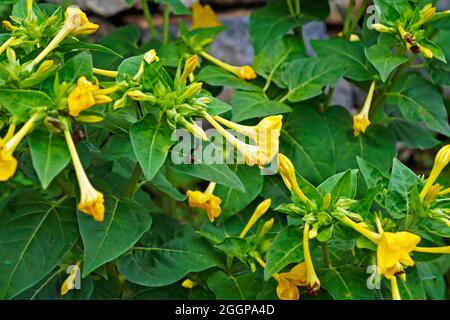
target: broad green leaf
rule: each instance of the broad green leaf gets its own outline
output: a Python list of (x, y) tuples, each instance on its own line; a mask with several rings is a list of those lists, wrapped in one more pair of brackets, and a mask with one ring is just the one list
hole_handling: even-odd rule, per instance
[(286, 65), (285, 66), (281, 76), (283, 83), (287, 86), (288, 90), (287, 94), (280, 100), (283, 101), (286, 99), (291, 102), (298, 102), (309, 99), (322, 94), (322, 88), (327, 85), (334, 86), (339, 79), (345, 74), (345, 65), (340, 64), (335, 58), (304, 58), (302, 59), (298, 59)]
[(258, 292), (261, 290), (264, 283), (258, 273), (247, 273), (236, 275), (229, 274), (222, 271), (216, 271), (209, 276), (207, 280), (207, 284), (210, 290), (212, 290), (218, 300), (255, 300)]
[(152, 221), (149, 211), (134, 201), (126, 199), (117, 199), (107, 197), (105, 203), (105, 219), (102, 223), (94, 220), (89, 216), (82, 213), (78, 213), (78, 220), (80, 231), (84, 246), (84, 254), (83, 277), (87, 276), (98, 267), (118, 257), (134, 245), (144, 233), (150, 228)]
[(393, 70), (400, 65), (409, 60), (405, 55), (401, 54), (396, 54), (391, 51), (388, 47), (381, 45), (374, 45), (365, 49), (365, 53), (367, 58), (370, 62), (378, 71), (380, 75), (383, 82), (385, 82), (388, 77)]
[(36, 130), (29, 135), (28, 140), (34, 167), (41, 183), (43, 189), (46, 189), (57, 175), (65, 168), (70, 161), (70, 155), (67, 148), (65, 140), (61, 136), (41, 130)]
[(355, 81), (365, 81), (370, 79), (374, 73), (364, 54), (364, 46), (359, 42), (351, 42), (345, 39), (335, 38), (334, 39), (322, 40), (312, 40), (311, 44), (319, 57), (328, 57), (333, 56), (333, 58), (337, 60), (339, 64), (347, 66), (344, 75), (344, 76)]
[(60, 80), (61, 82), (76, 83), (80, 77), (84, 76), (89, 79), (91, 79), (93, 74), (92, 71), (93, 66), (92, 62), (92, 58), (91, 54), (87, 51), (83, 51), (72, 58), (66, 62), (62, 68), (59, 73)]
[[(441, 85), (450, 86), (450, 64), (434, 59), (430, 60), (427, 60), (427, 70), (432, 82), (435, 84)], [(437, 45), (441, 47), (444, 53), (446, 61), (450, 61), (450, 45), (448, 39), (450, 35), (450, 30), (440, 30), (433, 39)]]
[(410, 195), (411, 191), (414, 186), (420, 183), (420, 181), (416, 174), (404, 165), (398, 160), (394, 159), (392, 172), (387, 195), (386, 198), (386, 208), (389, 214), (394, 218), (402, 218), (411, 213), (410, 208), (411, 210)]
[(105, 54), (106, 54), (111, 58), (107, 59), (109, 60), (112, 58), (118, 59), (117, 58), (123, 59), (123, 58), (120, 54), (109, 48), (105, 46), (99, 44), (95, 44), (76, 41), (78, 42), (69, 43), (65, 43), (61, 45), (58, 47), (58, 51), (67, 52), (74, 52), (84, 50), (89, 50), (93, 52), (99, 52)]
[(220, 217), (221, 221), (235, 214), (244, 208), (256, 198), (261, 191), (263, 186), (263, 177), (260, 172), (259, 168), (242, 165), (234, 165), (230, 168), (237, 176), (244, 185), (245, 191), (240, 191), (233, 188), (229, 188), (219, 185), (216, 189), (214, 193), (222, 199), (221, 208), (223, 209)]
[(374, 291), (367, 287), (367, 281), (371, 274), (366, 273), (364, 269), (357, 266), (349, 265), (345, 265), (329, 269), (319, 269), (317, 272), (321, 282), (321, 287), (327, 291), (335, 300), (374, 300)]
[(357, 184), (357, 178), (358, 170), (350, 170), (334, 175), (326, 180), (316, 188), (324, 195), (327, 193), (331, 193), (333, 201), (337, 201), (341, 197), (345, 197), (353, 199), (356, 194)]
[(409, 121), (403, 118), (397, 118), (391, 117), (388, 126), (394, 133), (397, 141), (401, 141), (405, 143), (408, 147), (415, 149), (428, 149), (435, 146), (440, 142), (434, 136), (432, 132), (426, 128), (420, 125), (420, 123), (412, 121)]
[(182, 1), (178, 0), (153, 0), (156, 2), (154, 3), (159, 3), (167, 5), (171, 8), (173, 13), (177, 15), (185, 15), (190, 14), (190, 10), (184, 5)]
[(281, 103), (277, 101), (273, 101), (268, 99), (260, 93), (256, 92), (249, 92), (239, 91), (233, 95), (231, 103), (233, 107), (232, 116), (232, 121), (239, 122), (253, 118), (262, 117), (281, 114), (290, 112), (292, 109), (285, 104)]
[(282, 130), (281, 139), (281, 152), (290, 158), (301, 175), (314, 184), (318, 184), (336, 172), (335, 161), (335, 151), (332, 133), (321, 115), (311, 108), (302, 106), (296, 108), (288, 117)]
[(199, 272), (217, 266), (222, 266), (222, 262), (218, 258), (213, 250), (204, 240), (197, 237), (191, 227), (187, 225), (180, 225), (166, 217), (162, 215), (154, 217), (154, 224), (151, 232), (145, 234), (136, 247), (132, 248), (130, 252), (119, 258), (118, 263), (119, 272), (123, 274), (128, 281), (138, 284), (151, 287), (159, 287), (171, 284), (181, 279), (190, 272)]
[(385, 94), (388, 96), (387, 103), (391, 105), (398, 106), (402, 114), (407, 120), (416, 121), (423, 121), (429, 129), (436, 131), (450, 137), (450, 127), (448, 121), (448, 117), (442, 97), (437, 88), (425, 80), (420, 76), (416, 74), (411, 74), (400, 82), (391, 90)]
[(55, 268), (63, 257), (70, 249), (78, 238), (75, 211), (75, 204), (73, 200), (59, 201), (52, 203), (45, 200), (36, 194), (22, 193), (1, 213), (0, 226), (0, 299), (10, 299), (39, 282), (42, 278)]
[(201, 81), (213, 86), (220, 86), (229, 87), (241, 90), (255, 91), (259, 91), (260, 89), (259, 87), (247, 81), (239, 79), (238, 77), (219, 67), (215, 66), (204, 66), (199, 73), (196, 78), (199, 81)]
[(416, 269), (411, 269), (407, 274), (405, 283), (401, 278), (397, 279), (399, 290), (400, 295), (403, 300), (426, 300), (425, 290), (423, 286), (423, 283), (420, 278)]
[(179, 201), (183, 201), (186, 200), (186, 195), (182, 194), (179, 190), (175, 188), (161, 171), (158, 171), (154, 177), (149, 183), (150, 184), (155, 187), (159, 190), (169, 195), (175, 200)]
[(250, 244), (247, 239), (238, 237), (228, 237), (222, 242), (215, 245), (215, 247), (224, 252), (227, 256), (234, 257), (245, 263), (248, 258), (248, 254), (250, 250)]
[(306, 57), (306, 49), (296, 37), (290, 35), (282, 38), (275, 43), (271, 42), (266, 45), (256, 56), (254, 62), (254, 69), (259, 75), (265, 78), (267, 82), (273, 81), (278, 87), (285, 87), (281, 81), (281, 73), (283, 65), (299, 58)]
[(363, 176), (368, 187), (369, 188), (373, 188), (379, 185), (386, 186), (386, 188), (389, 182), (389, 178), (373, 164), (366, 160), (358, 156), (357, 159), (359, 169)]
[(152, 114), (148, 114), (144, 119), (132, 125), (130, 129), (130, 137), (136, 157), (140, 164), (146, 179), (152, 180), (157, 172), (164, 163), (168, 155), (169, 149), (174, 142), (171, 139), (172, 130), (167, 125), (161, 121), (158, 121)]
[[(355, 137), (353, 132), (352, 123), (352, 118), (349, 112), (345, 109), (341, 107), (332, 107), (325, 113), (324, 117), (333, 135), (336, 169), (336, 172), (341, 172), (351, 168), (357, 168), (357, 158), (358, 156), (372, 163), (376, 163), (378, 168), (383, 172), (387, 172), (391, 166), (392, 160), (397, 154), (395, 138), (390, 130), (377, 124), (373, 124), (367, 129), (365, 133)], [(332, 148), (329, 144), (327, 148)]]
[(2, 106), (8, 110), (8, 112), (15, 116), (21, 121), (26, 122), (30, 117), (30, 113), (34, 108), (45, 107), (51, 108), (54, 104), (52, 99), (49, 96), (42, 92), (29, 90), (20, 90), (4, 89), (0, 89), (0, 106)]
[(408, 1), (408, 0), (374, 0), (374, 4), (378, 7), (378, 11), (381, 19), (381, 23), (386, 24), (394, 24), (402, 15), (405, 11), (412, 9)]
[(278, 272), (291, 263), (301, 262), (304, 258), (303, 249), (303, 236), (298, 226), (290, 226), (287, 227), (277, 234), (272, 243), (267, 254), (266, 267), (264, 270), (264, 277), (267, 281), (273, 274)]

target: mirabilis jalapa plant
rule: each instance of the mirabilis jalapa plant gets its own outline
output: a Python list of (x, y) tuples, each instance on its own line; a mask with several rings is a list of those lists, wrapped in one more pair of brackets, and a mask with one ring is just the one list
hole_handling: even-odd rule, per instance
[[(373, 1), (379, 11), (375, 23), (363, 16), (369, 3), (364, 0), (357, 9), (351, 0), (338, 37), (310, 41), (316, 55), (307, 56), (301, 27), (308, 22), (325, 19), (329, 13), (328, 2), (303, 0), (269, 1), (250, 15), (249, 31), (255, 51), (254, 66), (234, 66), (208, 53), (211, 45), (224, 28), (209, 5), (193, 4), (191, 26), (179, 23), (179, 39), (169, 39), (169, 15), (191, 14), (179, 1), (158, 0), (164, 11), (164, 25), (159, 38), (147, 1), (141, 1), (152, 39), (139, 46), (140, 31), (132, 26), (120, 27), (94, 44), (85, 39), (99, 28), (76, 6), (63, 7), (29, 0), (18, 0), (12, 5), (3, 5), (9, 12), (0, 35), (0, 299), (140, 299), (169, 298), (192, 299), (445, 299), (445, 277), (449, 266), (450, 207), (448, 166), (450, 159), (450, 128), (441, 86), (448, 86), (448, 11), (438, 12), (430, 1)], [(368, 92), (364, 106), (353, 116), (343, 107), (331, 105), (335, 84), (343, 78)], [(436, 149), (431, 173), (419, 176), (396, 159), (398, 141), (410, 149)], [(191, 149), (179, 149), (173, 134), (180, 131), (190, 132)], [(230, 105), (216, 98), (221, 87), (236, 89)], [(216, 154), (221, 161), (208, 162), (205, 153)], [(180, 164), (173, 160), (173, 153), (187, 160)], [(236, 152), (226, 154), (230, 145)]]

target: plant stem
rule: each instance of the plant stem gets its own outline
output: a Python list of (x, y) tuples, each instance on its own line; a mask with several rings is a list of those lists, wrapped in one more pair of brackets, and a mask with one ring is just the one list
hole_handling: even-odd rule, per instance
[(163, 44), (167, 44), (169, 40), (169, 35), (170, 29), (169, 31), (170, 25), (170, 8), (168, 5), (164, 5), (163, 14)]
[(301, 12), (300, 5), (300, 0), (295, 0), (295, 12), (297, 16), (299, 16)]
[(353, 17), (350, 27), (349, 34), (350, 36), (353, 32), (359, 21), (361, 17), (364, 13), (367, 5), (368, 4), (368, 0), (362, 0), (362, 1), (355, 14), (354, 19)]
[(294, 8), (292, 2), (292, 0), (286, 0), (288, 8), (288, 9), (290, 13), (293, 18), (295, 17), (295, 13)]
[(136, 163), (136, 165), (132, 175), (129, 181), (126, 189), (123, 195), (125, 197), (132, 198), (136, 190), (136, 188), (139, 182), (140, 176), (141, 178), (142, 170), (139, 164), (140, 163)]
[(150, 10), (147, 0), (141, 0), (141, 3), (143, 8), (143, 12), (148, 24), (148, 26), (150, 33), (152, 39), (156, 39), (157, 37), (156, 29), (155, 28)]
[(320, 242), (321, 251), (324, 264), (327, 269), (332, 268), (332, 265), (330, 260), (328, 248), (326, 244), (327, 243), (324, 243)]
[(353, 9), (355, 5), (355, 0), (350, 0), (345, 17), (343, 28), (343, 37), (348, 38), (350, 34), (349, 35), (350, 28), (350, 24), (353, 12)]

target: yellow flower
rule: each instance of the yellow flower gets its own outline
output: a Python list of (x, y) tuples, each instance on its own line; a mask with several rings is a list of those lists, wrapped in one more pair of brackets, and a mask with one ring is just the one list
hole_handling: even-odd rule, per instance
[(371, 27), (375, 30), (379, 32), (391, 32), (395, 31), (393, 29), (382, 24), (376, 23), (374, 24), (372, 24)]
[(221, 25), (217, 18), (215, 13), (212, 8), (208, 5), (202, 6), (200, 3), (196, 2), (192, 4), (192, 24), (191, 29), (208, 28), (213, 27), (217, 27)]
[[(356, 34), (351, 34), (349, 38), (350, 43), (351, 42), (355, 42), (360, 41), (360, 37)], [(342, 38), (343, 37), (343, 33), (342, 31), (337, 34), (337, 35)]]
[(277, 116), (269, 116), (260, 121), (260, 123), (255, 126), (244, 126), (227, 120), (219, 116), (215, 116), (214, 119), (220, 123), (234, 130), (251, 138), (264, 153), (268, 162), (272, 161), (275, 156), (279, 151), (279, 139), (282, 123), (283, 116), (279, 115)]
[(414, 250), (421, 239), (418, 235), (403, 231), (394, 233), (388, 232), (383, 232), (377, 244), (377, 263), (381, 274), (385, 276), (386, 278), (391, 279), (397, 275), (403, 273), (403, 269), (402, 265), (407, 266), (413, 266), (414, 262), (410, 256), (410, 252)]
[(369, 119), (369, 113), (372, 100), (375, 88), (375, 81), (373, 81), (370, 87), (369, 92), (363, 107), (361, 111), (353, 117), (353, 121), (354, 135), (357, 136), (362, 132), (364, 133), (371, 123)]
[(425, 185), (422, 190), (420, 194), (420, 198), (423, 200), (429, 191), (432, 186), (439, 176), (445, 167), (449, 164), (450, 160), (450, 144), (447, 144), (447, 145), (441, 148), (437, 154), (435, 158), (434, 164), (429, 177), (427, 180)]
[(34, 0), (27, 0), (27, 16), (30, 17), (32, 11), (33, 1)]
[(93, 68), (93, 73), (107, 77), (114, 78), (116, 78), (118, 75), (118, 71), (105, 70), (103, 69), (97, 68)]
[(14, 134), (15, 126), (11, 125), (6, 135), (2, 140), (0, 137), (0, 182), (8, 181), (12, 177), (13, 177), (17, 169), (17, 161), (14, 157), (13, 154), (15, 150), (20, 143), (30, 131), (34, 128), (35, 122), (39, 120), (43, 116), (36, 112), (23, 126), (16, 134)]
[(420, 46), (420, 50), (421, 52), (424, 56), (425, 57), (429, 59), (432, 59), (433, 58), (433, 54), (431, 50), (422, 46)]
[(206, 112), (204, 112), (203, 115), (206, 120), (227, 140), (244, 156), (247, 165), (252, 166), (256, 164), (261, 167), (262, 167), (271, 162), (273, 160), (268, 158), (267, 150), (263, 150), (260, 146), (250, 145), (238, 139), (229, 132), (222, 127), (213, 117)]
[(306, 263), (302, 262), (293, 267), (289, 272), (285, 273), (280, 273), (274, 277), (278, 283), (276, 291), (277, 291), (277, 295), (280, 300), (299, 300), (300, 296), (298, 286), (307, 286), (307, 276)]
[(183, 72), (181, 76), (181, 79), (182, 83), (185, 83), (188, 77), (194, 72), (198, 65), (198, 57), (197, 55), (193, 55), (188, 59), (186, 60)]
[(422, 25), (428, 21), (434, 16), (436, 12), (436, 8), (431, 5), (433, 4), (430, 3), (426, 5), (425, 5), (423, 9), (420, 11), (421, 17), (419, 21), (418, 20), (417, 25)]
[(74, 117), (78, 116), (81, 112), (90, 108), (97, 104), (104, 104), (108, 103), (113, 100), (103, 93), (109, 93), (117, 89), (111, 90), (107, 89), (101, 90), (97, 84), (94, 84), (88, 80), (83, 76), (78, 79), (77, 85), (74, 90), (72, 90), (68, 97), (69, 114)]
[(78, 209), (82, 212), (93, 217), (97, 221), (102, 222), (104, 219), (104, 215), (105, 211), (103, 194), (97, 191), (91, 184), (83, 168), (70, 132), (68, 129), (64, 129), (64, 133), (66, 140), (67, 145), (71, 156), (78, 181), (81, 195), (80, 201), (78, 205)]
[(188, 289), (192, 289), (196, 284), (195, 282), (189, 279), (185, 279), (182, 284), (181, 286), (184, 288)]
[(214, 222), (215, 219), (219, 217), (221, 213), (221, 209), (220, 205), (222, 201), (221, 199), (213, 194), (216, 184), (215, 182), (210, 182), (205, 192), (197, 191), (193, 191), (189, 190), (187, 193), (189, 206), (195, 208), (200, 208), (206, 211), (208, 218), (210, 222)]
[(307, 205), (310, 201), (300, 188), (297, 181), (296, 176), (296, 172), (294, 166), (288, 157), (280, 153), (278, 157), (279, 161), (279, 172), (287, 188), (292, 191)]
[(2, 21), (2, 25), (4, 29), (10, 32), (11, 32), (17, 29), (17, 27), (13, 25), (9, 21), (5, 20), (6, 21)]
[(71, 290), (75, 287), (75, 282), (80, 273), (79, 263), (77, 263), (77, 265), (72, 267), (72, 270), (71, 270), (69, 275), (65, 280), (62, 285), (60, 291), (60, 295), (63, 296), (65, 295)]
[(204, 51), (203, 51), (199, 53), (205, 58), (211, 62), (228, 71), (234, 74), (240, 78), (240, 79), (247, 80), (251, 80), (257, 77), (257, 75), (253, 68), (249, 66), (234, 66), (226, 63), (210, 55)]
[(320, 281), (317, 276), (314, 267), (311, 255), (309, 245), (309, 241), (310, 225), (307, 221), (304, 226), (303, 237), (303, 247), (305, 263), (306, 273), (306, 284), (308, 287), (310, 294), (315, 294), (320, 288)]
[(272, 200), (271, 199), (267, 199), (263, 201), (257, 206), (257, 207), (251, 217), (242, 231), (239, 236), (241, 238), (245, 237), (245, 236), (248, 232), (259, 219), (262, 216), (267, 212), (271, 205)]
[(151, 49), (144, 54), (143, 59), (138, 70), (138, 71), (133, 78), (134, 81), (138, 81), (142, 76), (144, 74), (145, 68), (145, 63), (149, 64), (153, 64), (152, 63), (160, 60), (155, 50), (153, 49)]
[(450, 246), (446, 246), (442, 247), (429, 247), (431, 248), (425, 247), (417, 247), (416, 246), (415, 251), (420, 252), (427, 253), (446, 254), (450, 254)]
[(201, 140), (206, 141), (208, 140), (208, 138), (204, 130), (198, 125), (194, 122), (190, 122), (184, 119), (182, 121), (181, 119), (181, 124), (192, 134), (197, 138)]

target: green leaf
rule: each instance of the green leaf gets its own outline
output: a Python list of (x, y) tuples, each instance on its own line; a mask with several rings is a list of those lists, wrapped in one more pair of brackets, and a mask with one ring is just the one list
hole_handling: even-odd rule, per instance
[(256, 56), (254, 62), (254, 68), (258, 75), (262, 76), (268, 81), (273, 81), (278, 86), (284, 88), (284, 84), (280, 81), (282, 68), (285, 64), (300, 58), (306, 57), (306, 49), (296, 37), (291, 35), (286, 35), (278, 41), (268, 43)]
[(240, 191), (234, 188), (228, 188), (220, 185), (216, 187), (215, 194), (222, 199), (221, 207), (222, 211), (220, 218), (220, 222), (229, 217), (246, 208), (258, 195), (261, 191), (263, 186), (263, 177), (260, 172), (259, 168), (242, 165), (233, 165), (231, 169), (237, 176), (244, 185), (245, 191)]
[(159, 190), (169, 195), (175, 200), (179, 201), (183, 201), (186, 200), (186, 195), (181, 193), (178, 189), (175, 188), (161, 171), (158, 171), (154, 177), (154, 178), (148, 183), (155, 187)]
[(84, 76), (89, 79), (92, 79), (93, 72), (92, 69), (93, 67), (91, 54), (87, 51), (83, 51), (67, 61), (60, 71), (59, 73), (60, 81), (62, 82), (75, 83), (80, 77)]
[(148, 114), (144, 119), (132, 125), (130, 129), (130, 137), (136, 157), (140, 164), (146, 179), (152, 180), (157, 172), (164, 163), (167, 157), (170, 148), (174, 142), (171, 139), (172, 130), (167, 125), (161, 121), (158, 121), (152, 114)]
[(83, 278), (102, 265), (118, 257), (134, 245), (139, 239), (151, 226), (152, 220), (148, 210), (136, 202), (126, 199), (121, 200), (107, 197), (105, 203), (105, 220), (100, 223), (94, 220), (90, 216), (80, 213), (78, 215), (78, 219), (80, 231), (84, 246)]
[(357, 158), (358, 166), (363, 176), (368, 187), (369, 188), (373, 188), (380, 185), (384, 186), (388, 187), (387, 186), (389, 182), (389, 178), (373, 164), (366, 160), (358, 156)]
[(416, 269), (411, 269), (407, 274), (405, 283), (400, 277), (397, 281), (400, 295), (403, 300), (426, 300), (425, 290), (423, 286), (423, 283), (420, 278)]
[(346, 65), (344, 76), (355, 81), (365, 81), (370, 80), (374, 72), (372, 67), (368, 63), (364, 53), (364, 45), (359, 42), (351, 42), (345, 39), (335, 38), (334, 39), (322, 40), (312, 40), (311, 44), (315, 51), (319, 57), (327, 57), (332, 56), (342, 65)]
[(182, 1), (178, 0), (154, 0), (156, 4), (157, 3), (161, 3), (170, 6), (170, 9), (171, 7), (173, 13), (177, 15), (186, 15), (190, 14), (190, 10), (184, 5)]
[(255, 118), (281, 114), (290, 112), (292, 109), (285, 104), (275, 101), (269, 100), (264, 96), (260, 93), (256, 92), (249, 92), (239, 91), (233, 95), (232, 102), (231, 102), (233, 107), (232, 116), (232, 121), (236, 122), (240, 122), (244, 120)]
[(370, 275), (371, 274), (366, 273), (364, 269), (357, 266), (349, 265), (345, 265), (330, 269), (320, 269), (317, 271), (321, 282), (321, 286), (336, 300), (374, 300), (374, 291), (369, 289), (367, 286), (367, 281)]
[(334, 145), (331, 131), (324, 120), (314, 109), (302, 106), (295, 109), (288, 117), (281, 134), (281, 152), (291, 159), (299, 173), (309, 181), (317, 185), (336, 172), (335, 164)]
[(9, 299), (31, 287), (57, 266), (60, 261), (74, 244), (78, 237), (75, 213), (75, 204), (73, 200), (59, 201), (52, 203), (45, 200), (36, 194), (21, 193), (8, 208), (1, 213), (0, 230), (0, 298)]
[(414, 186), (420, 183), (420, 181), (416, 174), (398, 160), (394, 159), (392, 172), (387, 195), (386, 198), (386, 208), (389, 214), (394, 218), (402, 218), (411, 213), (410, 193)]
[(357, 178), (358, 170), (352, 170), (350, 169), (346, 171), (332, 176), (319, 185), (317, 188), (324, 196), (327, 193), (331, 193), (333, 201), (337, 201), (341, 197), (345, 197), (353, 199), (355, 197), (357, 188)]
[(274, 274), (278, 272), (291, 263), (296, 263), (300, 262), (304, 259), (303, 246), (303, 236), (298, 227), (293, 225), (285, 228), (276, 235), (267, 253), (266, 267), (264, 270), (264, 278), (266, 281)]
[(396, 136), (396, 140), (404, 142), (407, 146), (413, 149), (422, 149), (422, 150), (431, 148), (437, 145), (440, 142), (434, 136), (430, 130), (421, 126), (419, 122), (409, 121), (403, 118), (397, 118), (391, 117), (388, 126), (393, 132)]
[(374, 0), (374, 4), (378, 7), (378, 11), (381, 19), (381, 23), (386, 24), (390, 24), (392, 25), (396, 23), (400, 18), (407, 10), (411, 10), (411, 6), (409, 4), (408, 0)]
[(229, 72), (219, 67), (215, 66), (206, 66), (197, 74), (197, 80), (201, 81), (213, 86), (220, 86), (229, 87), (241, 90), (255, 91), (259, 91), (260, 89), (259, 87), (249, 82), (240, 79), (236, 76)]
[(244, 263), (246, 263), (250, 249), (251, 249), (250, 244), (247, 239), (236, 237), (228, 237), (222, 242), (215, 245), (215, 247), (224, 252), (227, 256), (234, 257), (238, 259)]
[(2, 106), (8, 110), (8, 112), (17, 117), (20, 121), (24, 122), (28, 120), (30, 116), (30, 113), (33, 109), (41, 107), (46, 107), (51, 108), (54, 104), (53, 100), (49, 96), (42, 92), (29, 90), (0, 89), (0, 106)]
[(386, 101), (388, 104), (398, 106), (402, 114), (407, 120), (416, 121), (423, 121), (429, 129), (436, 131), (450, 137), (450, 127), (448, 121), (448, 117), (444, 103), (441, 95), (437, 88), (425, 80), (420, 76), (416, 74), (409, 74), (403, 81), (399, 81), (390, 92), (385, 93), (389, 97)]
[(291, 102), (298, 102), (309, 99), (322, 94), (322, 88), (327, 85), (334, 86), (339, 79), (345, 74), (345, 65), (340, 64), (339, 61), (333, 58), (304, 58), (302, 59), (298, 59), (286, 65), (283, 70), (281, 78), (283, 82), (288, 88), (288, 92), (281, 100), (287, 99)]
[(387, 46), (379, 45), (378, 44), (366, 48), (365, 51), (367, 58), (370, 62), (378, 71), (380, 75), (383, 82), (385, 82), (388, 77), (393, 70), (400, 65), (408, 61), (408, 57), (402, 54), (394, 54)]
[(142, 285), (152, 287), (159, 287), (171, 284), (181, 279), (190, 272), (199, 272), (217, 266), (222, 266), (222, 264), (212, 249), (204, 240), (197, 237), (193, 229), (187, 225), (180, 225), (166, 217), (162, 215), (154, 217), (154, 224), (151, 232), (145, 234), (140, 241), (138, 246), (134, 248), (128, 253), (119, 258), (118, 263), (119, 272), (123, 274), (128, 281)]
[(28, 140), (34, 167), (41, 183), (43, 189), (46, 189), (57, 175), (65, 168), (70, 161), (70, 155), (66, 146), (65, 140), (61, 136), (41, 130), (36, 130), (29, 135)]
[(263, 282), (260, 276), (256, 273), (247, 273), (236, 275), (228, 274), (222, 271), (216, 271), (209, 276), (207, 280), (207, 284), (210, 290), (212, 290), (218, 300), (255, 300), (258, 293), (262, 288)]

